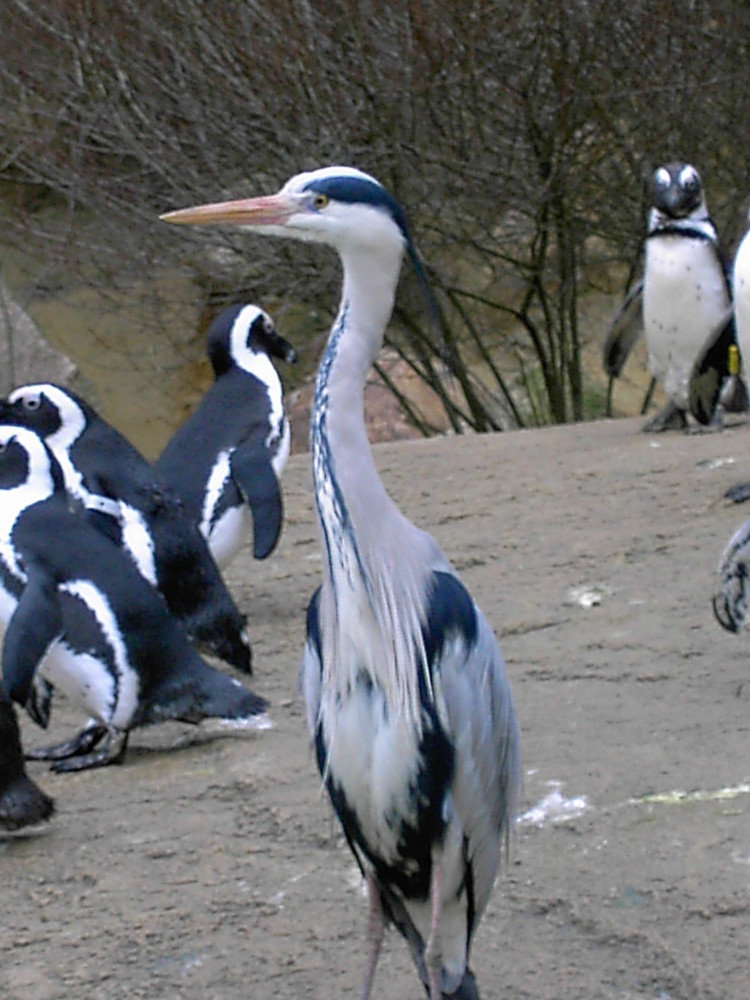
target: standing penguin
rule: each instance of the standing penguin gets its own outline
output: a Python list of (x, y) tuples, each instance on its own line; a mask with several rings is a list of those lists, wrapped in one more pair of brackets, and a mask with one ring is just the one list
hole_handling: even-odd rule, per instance
[[(708, 213), (702, 182), (697, 170), (688, 163), (672, 163), (656, 168), (652, 183), (652, 203), (645, 240), (645, 262), (642, 289), (642, 316), (651, 372), (669, 397), (666, 407), (643, 427), (647, 432), (687, 427), (688, 411), (704, 426), (714, 421), (725, 380), (730, 374), (730, 346), (736, 343), (729, 282), (715, 227)], [(617, 376), (635, 339), (632, 322), (620, 323), (615, 318), (604, 348), (604, 369), (612, 376)], [(742, 383), (736, 398), (721, 400), (726, 409), (744, 409), (748, 402)], [(635, 296), (631, 292), (620, 314), (632, 320)]]
[(281, 382), (270, 357), (277, 357), (293, 363), (297, 358), (293, 347), (278, 334), (270, 317), (260, 308), (250, 304), (232, 306), (220, 314), (208, 332), (208, 352), (216, 380), (197, 408), (169, 442), (153, 467), (182, 499), (190, 519), (198, 525), (218, 566), (223, 569), (235, 556), (247, 535), (250, 510), (254, 521), (254, 557), (261, 560), (270, 554), (277, 542), (282, 526), (282, 500), (279, 479), (289, 453), (290, 430), (283, 406)]
[(54, 803), (26, 774), (18, 724), (12, 704), (0, 680), (0, 830), (15, 830), (47, 820), (54, 813)]
[(241, 671), (251, 674), (251, 652), (245, 629), (245, 620), (226, 588), (202, 536), (184, 513), (181, 500), (165, 485), (140, 453), (87, 403), (71, 391), (50, 383), (17, 387), (0, 406), (0, 423), (27, 426), (43, 437), (62, 466), (67, 490), (81, 501), (104, 532), (118, 537), (144, 577), (162, 592), (173, 615), (180, 619), (192, 639)]
[(125, 552), (92, 526), (79, 507), (71, 507), (58, 461), (37, 434), (25, 427), (0, 426), (0, 620), (5, 627), (2, 660), (3, 681), (11, 699), (22, 706), (30, 702), (36, 672), (92, 715), (91, 723), (71, 741), (33, 754), (37, 758), (56, 760), (55, 770), (76, 770), (108, 764), (122, 758), (131, 728), (170, 719), (194, 723), (213, 717), (264, 726), (266, 702), (234, 680), (208, 666), (193, 649), (178, 622), (172, 617), (162, 596), (141, 575)]

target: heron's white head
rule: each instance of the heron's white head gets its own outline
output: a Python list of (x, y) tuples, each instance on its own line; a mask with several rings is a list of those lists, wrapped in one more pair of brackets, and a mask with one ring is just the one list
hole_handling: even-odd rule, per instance
[(274, 195), (203, 205), (167, 213), (160, 218), (170, 223), (199, 225), (224, 224), (244, 226), (263, 234), (282, 236), (328, 244), (343, 254), (353, 248), (390, 249), (400, 254), (405, 247), (411, 248), (411, 241), (403, 214), (398, 204), (382, 185), (371, 176), (355, 168), (342, 166), (330, 166), (295, 175)]

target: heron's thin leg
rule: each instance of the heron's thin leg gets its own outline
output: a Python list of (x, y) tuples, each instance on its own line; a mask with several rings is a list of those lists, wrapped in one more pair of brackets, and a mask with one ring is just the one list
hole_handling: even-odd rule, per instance
[(442, 869), (439, 863), (434, 862), (432, 870), (430, 893), (431, 897), (431, 923), (430, 936), (425, 951), (425, 961), (428, 977), (430, 1000), (441, 1000), (442, 994), (442, 958), (439, 940), (439, 929), (442, 907), (441, 895), (442, 885)]
[(365, 877), (367, 882), (369, 907), (368, 912), (368, 927), (367, 934), (370, 951), (360, 994), (360, 1000), (369, 1000), (373, 985), (375, 971), (383, 940), (385, 927), (385, 922), (379, 890), (373, 875), (369, 874)]

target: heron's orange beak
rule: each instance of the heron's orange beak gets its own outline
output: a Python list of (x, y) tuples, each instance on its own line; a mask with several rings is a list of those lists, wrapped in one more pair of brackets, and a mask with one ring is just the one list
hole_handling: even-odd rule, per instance
[(295, 210), (295, 203), (279, 194), (246, 199), (208, 204), (168, 212), (160, 216), (161, 220), (169, 223), (185, 225), (209, 225), (214, 224), (258, 226), (283, 225)]

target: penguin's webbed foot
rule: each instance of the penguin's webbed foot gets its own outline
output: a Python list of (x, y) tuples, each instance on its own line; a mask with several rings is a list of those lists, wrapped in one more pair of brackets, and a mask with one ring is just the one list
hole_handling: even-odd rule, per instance
[(645, 423), (642, 429), (646, 433), (657, 433), (672, 430), (685, 430), (688, 426), (688, 422), (686, 412), (676, 404), (670, 400), (663, 409), (650, 420)]
[(105, 741), (99, 748), (90, 752), (77, 755), (55, 761), (51, 769), (57, 773), (66, 773), (107, 766), (111, 764), (121, 763), (125, 754), (129, 735), (127, 731), (105, 730), (107, 734)]
[(106, 736), (109, 731), (107, 727), (98, 723), (93, 723), (87, 726), (71, 739), (48, 747), (35, 749), (26, 753), (26, 758), (33, 760), (45, 760), (58, 761), (87, 754)]

